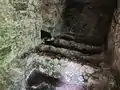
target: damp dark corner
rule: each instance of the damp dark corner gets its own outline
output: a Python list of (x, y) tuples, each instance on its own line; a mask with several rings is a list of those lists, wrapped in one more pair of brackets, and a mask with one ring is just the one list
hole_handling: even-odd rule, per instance
[[(97, 0), (66, 0), (65, 4), (66, 6), (63, 13), (64, 27), (67, 27), (68, 30), (64, 29), (64, 33), (66, 31), (68, 31), (68, 36), (75, 35), (75, 37), (74, 38), (66, 37), (67, 35), (64, 37), (63, 38), (71, 39), (75, 39), (77, 42), (89, 44), (94, 45), (101, 45), (105, 43), (106, 41), (107, 36), (109, 31), (112, 18), (113, 13), (114, 11), (117, 7), (117, 0), (103, 0), (105, 1)], [(71, 34), (70, 32), (71, 30)]]

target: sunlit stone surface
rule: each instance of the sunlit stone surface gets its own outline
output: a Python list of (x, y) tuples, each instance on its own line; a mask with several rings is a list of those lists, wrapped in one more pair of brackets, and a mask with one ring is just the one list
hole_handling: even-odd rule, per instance
[[(29, 77), (35, 69), (41, 72), (45, 73), (49, 75), (60, 79), (61, 83), (57, 86), (55, 86), (55, 90), (113, 90), (110, 88), (113, 88), (115, 84), (114, 78), (113, 77), (110, 71), (110, 69), (103, 69), (96, 67), (94, 68), (88, 65), (84, 65), (81, 63), (78, 64), (73, 62), (67, 61), (69, 60), (64, 58), (56, 59), (58, 58), (53, 58), (46, 56), (40, 56), (36, 54), (33, 54), (26, 58), (28, 65), (27, 63), (26, 70), (26, 80), (27, 80), (32, 77)], [(41, 84), (39, 83), (36, 85), (28, 86), (31, 87), (37, 87)], [(35, 90), (39, 90), (37, 89), (32, 89)], [(47, 89), (50, 90), (52, 89)]]

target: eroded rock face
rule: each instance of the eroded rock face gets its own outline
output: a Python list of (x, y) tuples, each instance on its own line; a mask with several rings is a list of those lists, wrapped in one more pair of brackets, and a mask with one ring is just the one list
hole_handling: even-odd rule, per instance
[(117, 9), (115, 13), (114, 14), (113, 20), (112, 21), (111, 30), (109, 34), (108, 41), (108, 58), (112, 65), (114, 70), (117, 71), (117, 76), (116, 76), (119, 81), (120, 64), (120, 23), (119, 18), (120, 20), (119, 16), (120, 18), (120, 9)]
[[(116, 68), (120, 71), (119, 63), (120, 64), (120, 43), (119, 42), (120, 41), (120, 31), (119, 31), (120, 30), (120, 26), (119, 23), (120, 23), (119, 18), (120, 17), (120, 10), (117, 10), (115, 14), (115, 17), (114, 18), (115, 18), (115, 20), (113, 20), (113, 23), (114, 23), (114, 27), (111, 32), (113, 36), (113, 40), (114, 40), (114, 54), (115, 56), (114, 56), (114, 59), (115, 61), (114, 61), (114, 65), (116, 63)], [(115, 20), (116, 20), (116, 21)], [(114, 29), (114, 30), (113, 30)]]
[[(107, 66), (106, 62), (105, 61), (104, 47), (108, 31), (109, 31), (109, 27), (112, 15), (113, 12), (115, 7), (113, 2), (108, 3), (108, 0), (105, 1), (107, 2), (97, 3), (97, 0), (91, 0), (87, 0), (84, 2), (80, 1), (77, 5), (75, 3), (79, 1), (77, 1), (73, 3), (70, 3), (66, 0), (66, 4), (65, 2), (66, 7), (63, 13), (62, 20), (63, 18), (63, 25), (64, 29), (60, 28), (62, 29), (59, 35), (51, 36), (44, 40), (43, 44), (37, 46), (28, 52), (24, 53), (21, 58), (25, 59), (26, 63), (25, 67), (23, 83), (24, 84), (21, 90), (115, 90), (116, 88), (116, 79), (111, 69), (111, 66)], [(55, 12), (49, 11), (48, 12), (48, 14), (53, 13), (50, 15), (55, 14), (56, 11), (55, 9), (55, 5), (53, 2), (49, 2), (45, 0), (43, 5), (42, 8), (45, 13), (49, 7), (51, 11), (52, 8)], [(44, 22), (47, 23), (51, 23), (45, 19), (48, 18), (47, 14), (42, 16), (44, 16)], [(49, 20), (53, 20), (52, 15), (51, 17), (52, 19)], [(51, 5), (52, 3), (53, 7), (49, 5)], [(44, 27), (48, 28), (47, 26)]]

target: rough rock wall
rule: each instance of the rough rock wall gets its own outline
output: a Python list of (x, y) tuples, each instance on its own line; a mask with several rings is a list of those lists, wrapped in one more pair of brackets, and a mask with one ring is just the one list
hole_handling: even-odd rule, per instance
[[(77, 39), (76, 38), (77, 34), (78, 38), (82, 38), (79, 36), (81, 33), (70, 32), (68, 28), (68, 33), (69, 35), (67, 37), (66, 31), (59, 36), (52, 39), (45, 40), (44, 44), (39, 45), (32, 50), (29, 50), (32, 52), (28, 53), (29, 52), (24, 53), (23, 58), (25, 58), (27, 62), (25, 69), (25, 77), (24, 77), (26, 81), (25, 85), (27, 90), (32, 90), (30, 89), (37, 90), (41, 90), (44, 88), (49, 90), (53, 90), (53, 88), (56, 90), (71, 90), (69, 89), (76, 90), (118, 90), (117, 86), (116, 85), (116, 79), (114, 78), (114, 74), (111, 70), (111, 67), (106, 65), (103, 53), (104, 49), (98, 46), (85, 44), (83, 40), (83, 42), (79, 42), (80, 39)], [(93, 11), (92, 15), (97, 15), (101, 13), (101, 11), (103, 15), (102, 18), (101, 22), (104, 21), (106, 14), (109, 16), (108, 12), (104, 12), (104, 8), (100, 7), (95, 6), (90, 4), (94, 8), (88, 8), (87, 4), (84, 8), (82, 14), (85, 14), (86, 18), (90, 18), (89, 14)], [(86, 29), (86, 31), (95, 27), (91, 25), (92, 22), (93, 18), (92, 17), (89, 23), (87, 23), (90, 28)], [(82, 19), (78, 19), (84, 22), (87, 22), (87, 20)], [(98, 13), (94, 13), (99, 9), (100, 8), (100, 12), (99, 10)], [(94, 29), (93, 32), (89, 32), (92, 34), (97, 29)], [(76, 10), (76, 7), (73, 7), (72, 10)], [(71, 14), (74, 16), (77, 14), (73, 13)], [(67, 20), (71, 20), (71, 24), (73, 22), (70, 18)], [(97, 19), (101, 19), (100, 17), (97, 17)], [(76, 24), (76, 28), (79, 24), (79, 22), (77, 26)], [(99, 25), (98, 21), (97, 25)], [(103, 24), (102, 22), (102, 26), (104, 26)], [(87, 14), (84, 13), (89, 13)], [(108, 18), (107, 19), (109, 22)], [(46, 84), (51, 84), (49, 85)]]
[(112, 65), (114, 71), (116, 71), (116, 75), (117, 73), (116, 77), (118, 80), (119, 82), (120, 78), (119, 80), (120, 75), (119, 77), (120, 73), (120, 23), (119, 18), (120, 20), (119, 16), (120, 18), (120, 9), (117, 9), (114, 14), (111, 26), (111, 28), (108, 39), (108, 60), (109, 60), (111, 65)]
[[(112, 47), (113, 53), (113, 58), (111, 59), (114, 59), (113, 64), (114, 68), (116, 68), (119, 72), (120, 70), (119, 66), (120, 62), (119, 64), (120, 59), (119, 55), (120, 57), (120, 43), (119, 45), (120, 37), (120, 31), (119, 26), (120, 28), (119, 23), (120, 23), (119, 20), (120, 14), (120, 10), (119, 9), (115, 11), (117, 12), (114, 13), (114, 15), (111, 27), (111, 31), (109, 37), (110, 35), (110, 38), (108, 37), (110, 44), (108, 46)], [(112, 46), (111, 44), (112, 41)]]
[(21, 59), (17, 59), (18, 56), (25, 51), (26, 51), (30, 48), (35, 46), (41, 43), (41, 30), (49, 31), (50, 32), (54, 31), (57, 23), (59, 19), (58, 18), (61, 12), (57, 12), (60, 11), (62, 11), (57, 9), (63, 9), (60, 7), (63, 7), (63, 4), (59, 4), (59, 0), (0, 0), (0, 43), (0, 68), (0, 89), (5, 90), (6, 88), (14, 90), (12, 86), (12, 84), (16, 83), (18, 79), (23, 73), (25, 64), (27, 62)]
[[(69, 87), (75, 89), (73, 88), (81, 89), (85, 90), (87, 85), (87, 88), (91, 89), (98, 90), (98, 87), (101, 90), (106, 90), (114, 87), (115, 83), (114, 78), (111, 73), (110, 68), (102, 67), (97, 67), (97, 70), (94, 64), (98, 64), (103, 61), (104, 57), (102, 57), (98, 54), (99, 52), (100, 55), (103, 50), (103, 48), (90, 45), (91, 46), (81, 43), (77, 43), (80, 41), (81, 37), (79, 37), (79, 33), (78, 34), (74, 33), (69, 33), (72, 37), (71, 41), (69, 40), (65, 40), (65, 38), (61, 39), (58, 38), (52, 41), (52, 40), (46, 42), (41, 46), (37, 44), (41, 43), (41, 37), (40, 33), (42, 29), (43, 30), (54, 33), (53, 34), (53, 35), (59, 33), (59, 29), (61, 32), (61, 26), (63, 26), (63, 20), (61, 19), (61, 15), (64, 8), (64, 1), (56, 0), (31, 0), (27, 1), (23, 0), (13, 0), (15, 1), (10, 0), (10, 2), (5, 4), (6, 5), (10, 5), (11, 9), (10, 8), (11, 13), (9, 17), (13, 24), (15, 25), (14, 28), (17, 34), (14, 35), (20, 36), (17, 38), (23, 42), (17, 43), (18, 46), (24, 46), (24, 48), (19, 47), (21, 48), (18, 50), (20, 54), (21, 53), (27, 48), (33, 46), (34, 46), (38, 45), (36, 49), (35, 47), (27, 52), (27, 54), (30, 54), (25, 58), (26, 57), (22, 58), (19, 59), (18, 57), (13, 59), (13, 56), (9, 64), (10, 65), (10, 69), (7, 68), (13, 77), (11, 78), (14, 83), (13, 87), (11, 86), (7, 89), (16, 90), (25, 90), (25, 89), (27, 85), (26, 80), (30, 81), (29, 82), (29, 86), (28, 90), (32, 88), (34, 90), (41, 88), (39, 81), (41, 82), (41, 80), (40, 79), (33, 81), (28, 79), (34, 78), (32, 79), (36, 78), (36, 75), (42, 75), (38, 73), (40, 72), (44, 72), (43, 73), (51, 76), (56, 77), (62, 76), (61, 82), (67, 84), (63, 84), (61, 87), (57, 87), (58, 90), (62, 90), (67, 88)], [(79, 23), (82, 24), (80, 27), (82, 27), (82, 31), (86, 33), (93, 30), (94, 33), (89, 32), (88, 36), (92, 35), (96, 35), (96, 32), (94, 32), (95, 28), (91, 23), (93, 18), (90, 18), (91, 16), (93, 16), (98, 17), (94, 20), (96, 25), (96, 20), (100, 17), (105, 18), (107, 17), (109, 12), (104, 11), (104, 7), (99, 10), (99, 6), (108, 4), (108, 0), (106, 0), (105, 4), (100, 2), (100, 0), (86, 0), (86, 3), (93, 1), (91, 5), (95, 8), (93, 8), (89, 7), (89, 5), (83, 9), (83, 14), (81, 15), (80, 16), (85, 17), (87, 17), (87, 19), (83, 18), (79, 19), (77, 17), (78, 21), (77, 25), (74, 27), (78, 26), (79, 27)], [(37, 74), (33, 77), (28, 77), (32, 75), (36, 69), (38, 70)], [(71, 20), (71, 24), (73, 22), (70, 16), (67, 20)], [(50, 50), (53, 55), (52, 56), (46, 53), (50, 52)], [(92, 66), (87, 64), (87, 62), (92, 63)], [(77, 11), (75, 10), (74, 9), (74, 5), (72, 9), (75, 12)], [(71, 13), (74, 17), (76, 13), (75, 13)], [(90, 22), (87, 22), (88, 17), (90, 20)], [(19, 53), (18, 52), (14, 52), (14, 55)], [(5, 17), (5, 20), (9, 21), (7, 17), (7, 20)], [(79, 80), (77, 81), (78, 77), (80, 76)], [(1, 12), (5, 11), (4, 10), (3, 8)], [(3, 16), (8, 14), (4, 13)], [(97, 53), (94, 58), (94, 55), (92, 55)], [(78, 38), (77, 38), (73, 36), (78, 36)], [(62, 54), (65, 57), (61, 57)], [(76, 83), (80, 83), (77, 86)], [(102, 86), (101, 83), (105, 83)], [(88, 25), (83, 26), (87, 23)], [(1, 3), (1, 7), (2, 5), (4, 3)], [(76, 31), (79, 32), (79, 29), (77, 30)], [(78, 12), (78, 17), (79, 17), (79, 13)], [(99, 22), (97, 25), (100, 25)], [(102, 24), (103, 27), (105, 25), (103, 24)], [(98, 32), (97, 32), (98, 35), (100, 33)], [(92, 15), (90, 12), (92, 11)], [(96, 14), (95, 12), (97, 12), (97, 16)], [(101, 29), (97, 31), (101, 31)], [(90, 37), (87, 37), (86, 41), (87, 39)], [(84, 38), (82, 42), (85, 40)], [(86, 56), (86, 52), (87, 50), (87, 54)], [(98, 61), (98, 57), (100, 57), (99, 59)], [(73, 65), (72, 67), (69, 65)], [(12, 56), (11, 53), (10, 56)], [(99, 1), (100, 3), (97, 2)], [(93, 9), (96, 8), (95, 10)], [(100, 11), (101, 13), (98, 12)], [(68, 31), (70, 30), (69, 28)], [(56, 31), (55, 33), (53, 32)], [(11, 46), (14, 47), (16, 46)], [(70, 85), (72, 84), (73, 86)], [(102, 16), (101, 15), (102, 12)]]

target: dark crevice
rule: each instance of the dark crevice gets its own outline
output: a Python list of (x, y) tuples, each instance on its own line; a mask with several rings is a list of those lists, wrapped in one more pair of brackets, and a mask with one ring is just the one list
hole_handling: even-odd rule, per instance
[[(66, 0), (65, 4), (66, 8), (64, 10), (62, 17), (63, 17), (64, 25), (62, 30), (63, 34), (61, 32), (60, 38), (61, 38), (69, 40), (73, 40), (80, 43), (83, 43), (91, 45), (101, 45), (106, 44), (107, 35), (109, 31), (110, 24), (112, 19), (113, 12), (117, 5), (117, 0), (107, 0), (103, 2), (104, 1), (96, 0)], [(76, 33), (78, 34), (73, 35), (69, 34), (69, 32)]]
[[(47, 85), (48, 84), (53, 86), (56, 86), (60, 84), (62, 82), (57, 78), (55, 78), (43, 73), (38, 70), (34, 70), (34, 72), (33, 70), (27, 80), (27, 90), (35, 90), (37, 89), (32, 89), (33, 85), (35, 87), (41, 87), (39, 85), (43, 83), (45, 85), (44, 87), (48, 86)], [(45, 84), (46, 82), (47, 83), (46, 86)], [(42, 90), (41, 88), (40, 90)]]

